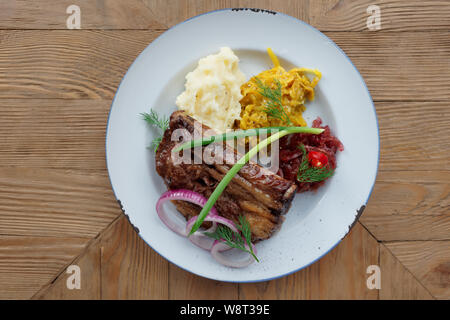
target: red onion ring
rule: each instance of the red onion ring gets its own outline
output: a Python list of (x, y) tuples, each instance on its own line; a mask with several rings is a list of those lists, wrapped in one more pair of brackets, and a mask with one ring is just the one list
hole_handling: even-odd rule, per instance
[[(232, 260), (228, 257), (224, 256), (221, 252), (226, 250), (231, 248), (224, 242), (226, 241), (221, 241), (215, 240), (212, 246), (211, 250), (211, 254), (215, 260), (224, 265), (229, 267), (240, 268), (245, 267), (249, 265), (255, 261), (254, 257), (250, 254), (243, 260)], [(256, 256), (256, 247), (251, 243), (253, 251)], [(249, 247), (246, 243), (246, 248), (249, 249)]]
[[(207, 230), (203, 231), (197, 231), (189, 237), (189, 240), (201, 248), (207, 250), (211, 250), (215, 239), (205, 235), (204, 232), (214, 232), (217, 227), (217, 223), (223, 224), (228, 227), (235, 232), (239, 232), (235, 225), (233, 221), (230, 220), (218, 215), (214, 215), (210, 213), (207, 216), (204, 221), (208, 221), (213, 222), (212, 227)], [(188, 235), (198, 216), (194, 216), (187, 222), (186, 227), (186, 233)]]
[[(223, 265), (236, 268), (245, 267), (251, 264), (254, 260), (253, 256), (249, 254), (247, 259), (242, 260), (231, 260), (220, 252), (232, 249), (222, 240), (215, 240), (205, 235), (204, 232), (214, 232), (218, 223), (222, 224), (228, 227), (233, 231), (239, 233), (239, 232), (234, 222), (219, 215), (213, 206), (204, 221), (209, 221), (213, 223), (211, 227), (204, 231), (196, 231), (193, 235), (189, 236), (190, 241), (202, 248), (210, 251), (214, 259)], [(176, 222), (166, 211), (163, 206), (167, 201), (178, 200), (187, 201), (203, 207), (208, 200), (200, 194), (191, 190), (181, 189), (176, 190), (170, 190), (162, 194), (156, 205), (156, 210), (159, 217), (164, 224), (171, 230), (178, 234), (187, 237), (198, 216), (194, 216), (186, 223), (182, 225)], [(254, 254), (256, 254), (256, 247), (251, 243)], [(250, 247), (246, 244), (247, 249)]]
[[(162, 194), (158, 201), (156, 205), (156, 210), (159, 217), (164, 224), (171, 230), (178, 234), (183, 236), (187, 236), (186, 229), (186, 224), (182, 225), (174, 220), (173, 217), (170, 217), (164, 208), (163, 205), (165, 202), (173, 200), (181, 200), (190, 202), (196, 204), (203, 207), (208, 200), (200, 194), (190, 190), (182, 189), (170, 190)], [(210, 215), (214, 215), (218, 216), (217, 210), (213, 207), (210, 211)]]

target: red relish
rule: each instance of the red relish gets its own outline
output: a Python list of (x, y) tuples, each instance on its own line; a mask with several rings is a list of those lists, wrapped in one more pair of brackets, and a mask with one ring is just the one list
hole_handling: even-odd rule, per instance
[(298, 188), (297, 192), (303, 192), (311, 190), (316, 190), (325, 183), (326, 180), (318, 182), (301, 182), (297, 181), (297, 173), (303, 158), (303, 153), (298, 147), (303, 144), (307, 152), (313, 151), (320, 152), (326, 155), (328, 159), (328, 163), (327, 166), (331, 169), (336, 169), (336, 155), (337, 151), (343, 151), (344, 147), (340, 140), (332, 134), (328, 125), (322, 127), (322, 121), (319, 116), (313, 123), (312, 127), (324, 129), (324, 132), (318, 135), (299, 133), (286, 136), (280, 139), (280, 168), (277, 174), (287, 179), (296, 182)]

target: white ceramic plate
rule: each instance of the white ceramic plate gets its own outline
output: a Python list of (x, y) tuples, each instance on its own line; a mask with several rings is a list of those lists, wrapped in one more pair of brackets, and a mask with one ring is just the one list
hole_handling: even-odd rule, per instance
[[(375, 109), (366, 85), (354, 65), (339, 47), (322, 33), (307, 24), (288, 15), (260, 10), (225, 9), (204, 14), (188, 20), (170, 29), (155, 40), (142, 52), (129, 69), (118, 89), (110, 111), (106, 139), (107, 165), (113, 190), (123, 209), (146, 243), (166, 259), (184, 269), (201, 276), (222, 281), (248, 282), (268, 280), (289, 274), (307, 266), (322, 257), (340, 242), (359, 217), (369, 197), (376, 177), (379, 153), (379, 137)], [(279, 58), (282, 65), (287, 69), (295, 66), (320, 69), (323, 76), (317, 88), (315, 101), (307, 104), (305, 118), (309, 124), (319, 115), (344, 144), (345, 150), (338, 154), (338, 167), (334, 176), (316, 193), (297, 194), (280, 231), (271, 238), (257, 244), (259, 263), (254, 263), (247, 268), (235, 269), (220, 265), (205, 251), (169, 230), (159, 219), (155, 211), (155, 205), (159, 197), (166, 189), (162, 180), (155, 170), (154, 153), (147, 148), (152, 140), (152, 133), (138, 114), (153, 108), (160, 114), (169, 115), (176, 110), (175, 99), (184, 89), (185, 75), (196, 67), (197, 60), (209, 54), (217, 53), (222, 46), (230, 46), (240, 59), (240, 69), (249, 77), (273, 66), (265, 50), (270, 46)]]

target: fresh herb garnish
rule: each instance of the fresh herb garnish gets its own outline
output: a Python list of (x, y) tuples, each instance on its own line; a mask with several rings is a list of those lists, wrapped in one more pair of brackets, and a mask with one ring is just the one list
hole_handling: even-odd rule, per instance
[(204, 234), (214, 239), (219, 241), (223, 240), (229, 247), (238, 249), (247, 252), (252, 255), (255, 260), (259, 262), (258, 258), (256, 256), (253, 251), (251, 240), (251, 234), (250, 225), (246, 218), (242, 214), (239, 218), (239, 222), (236, 226), (240, 233), (236, 232), (232, 230), (228, 227), (223, 225), (219, 225), (213, 233), (205, 232)]
[(281, 91), (282, 86), (278, 79), (275, 79), (275, 82), (278, 88), (273, 89), (268, 86), (264, 85), (262, 81), (259, 78), (255, 77), (255, 81), (260, 90), (259, 93), (264, 97), (268, 99), (265, 109), (263, 111), (267, 113), (271, 117), (278, 119), (290, 126), (294, 125), (293, 124), (286, 112), (282, 104), (282, 89)]
[(297, 180), (300, 182), (310, 183), (315, 182), (319, 182), (325, 180), (330, 177), (334, 174), (334, 169), (327, 166), (319, 167), (311, 166), (309, 162), (308, 155), (305, 146), (302, 144), (297, 147), (303, 152), (302, 162), (299, 167), (297, 174)]
[(153, 139), (151, 145), (155, 152), (157, 151), (159, 145), (162, 140), (162, 136), (164, 133), (169, 127), (169, 120), (168, 118), (164, 116), (160, 118), (156, 112), (152, 109), (151, 108), (150, 113), (141, 113), (142, 116), (145, 121), (150, 125), (157, 128), (161, 131), (159, 136), (157, 138)]

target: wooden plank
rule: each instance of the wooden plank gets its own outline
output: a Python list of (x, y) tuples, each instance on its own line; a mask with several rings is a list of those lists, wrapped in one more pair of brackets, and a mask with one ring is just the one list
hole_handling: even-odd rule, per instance
[(254, 283), (247, 283), (239, 284), (239, 298), (246, 300), (265, 300), (269, 299), (292, 300), (320, 299), (320, 262), (317, 262), (306, 268), (285, 277), (269, 281)]
[[(17, 166), (45, 168), (75, 169), (84, 171), (91, 170), (100, 170), (106, 174), (105, 147), (105, 139), (107, 120), (110, 107), (110, 101), (96, 100), (30, 99), (11, 100), (7, 99), (0, 102), (0, 108), (2, 116), (0, 120), (0, 166)], [(105, 186), (110, 184), (105, 182)]]
[(450, 231), (450, 217), (448, 214), (443, 216), (419, 216), (397, 215), (389, 215), (363, 216), (361, 221), (374, 235), (379, 241), (424, 240), (450, 240), (449, 229)]
[(120, 207), (115, 200), (108, 178), (103, 174), (78, 174), (59, 170), (4, 167), (0, 168), (0, 235), (11, 235), (73, 237), (88, 239), (94, 237), (121, 213)]
[(142, 50), (162, 32), (160, 31), (95, 31), (83, 30), (79, 31), (63, 30), (44, 31), (40, 30), (24, 31), (0, 31), (0, 98), (30, 98), (99, 99), (112, 99), (121, 79), (130, 65)]
[(387, 300), (427, 300), (434, 299), (433, 297), (426, 289), (400, 262), (382, 243), (380, 246), (380, 258), (381, 280), (380, 299)]
[(450, 222), (449, 201), (450, 187), (448, 181), (450, 181), (450, 172), (444, 171), (406, 171), (402, 172), (382, 171), (378, 176), (369, 204), (360, 220), (374, 235), (377, 239), (382, 241), (405, 240), (438, 240), (449, 239)]
[(32, 298), (39, 299), (162, 299), (168, 299), (168, 262), (151, 249), (137, 234), (123, 215), (117, 219), (96, 239), (90, 245), (86, 251), (80, 252), (80, 256), (72, 263), (79, 265), (81, 272), (81, 290), (68, 290), (66, 286), (67, 274), (62, 273), (50, 284), (46, 286)]
[[(136, 57), (162, 31), (90, 31), (82, 30), (75, 32), (69, 30), (39, 31), (10, 31), (0, 31), (0, 69), (2, 73), (0, 80), (0, 98), (54, 98), (77, 99), (112, 99), (119, 83), (125, 72)], [(325, 33), (332, 39), (347, 53), (364, 77), (375, 100), (392, 101), (406, 100), (427, 101), (432, 100), (437, 101), (450, 99), (450, 73), (441, 71), (450, 69), (450, 32), (413, 32), (391, 33), (331, 32)], [(325, 78), (327, 70), (321, 70)]]
[(385, 245), (396, 257), (427, 289), (433, 296), (439, 299), (450, 299), (450, 241), (410, 241), (406, 242), (398, 242), (386, 243)]
[(338, 248), (330, 252), (324, 259), (320, 261), (320, 295), (321, 299), (378, 299), (378, 290), (374, 289), (368, 289), (367, 284), (367, 279), (369, 276), (367, 273), (367, 267), (371, 265), (378, 265), (379, 257), (379, 246), (377, 242), (361, 224), (357, 223), (352, 230), (341, 243)]
[[(125, 2), (120, 0), (95, 1), (85, 0), (78, 0), (76, 4), (80, 7), (81, 15), (81, 29), (165, 29), (196, 15), (219, 9), (238, 7), (255, 7), (287, 13), (303, 20), (307, 19), (307, 12), (308, 0), (290, 0), (281, 2), (273, 0), (261, 0), (257, 2), (245, 0), (162, 0), (129, 0)], [(67, 29), (66, 21), (69, 16), (66, 12), (68, 6), (75, 3), (68, 0), (59, 1), (43, 0), (35, 3), (22, 0), (5, 0), (0, 3), (0, 29)]]
[[(446, 111), (449, 102), (400, 102), (396, 103), (388, 102), (376, 102), (376, 108), (380, 131), (380, 144), (381, 148), (380, 161), (380, 171), (414, 170), (421, 171), (429, 171), (433, 170), (442, 171), (450, 171), (450, 153), (445, 151), (450, 149), (450, 117)], [(413, 173), (406, 180), (413, 178)]]
[(410, 216), (414, 215), (439, 216), (446, 215), (448, 211), (450, 187), (449, 185), (450, 177), (450, 172), (446, 171), (409, 171), (379, 171), (373, 194), (371, 198), (374, 202), (365, 210), (364, 217), (370, 216), (369, 212), (376, 214), (397, 215), (406, 214)]
[(286, 0), (282, 1), (274, 0), (260, 0), (256, 1), (252, 0), (174, 0), (170, 1), (162, 0), (146, 0), (146, 2), (153, 12), (157, 13), (161, 20), (159, 20), (169, 28), (187, 19), (210, 11), (228, 8), (257, 8), (285, 13), (307, 22), (308, 20), (308, 12), (309, 0)]
[(378, 265), (378, 243), (358, 222), (351, 231), (337, 247), (320, 260), (307, 268), (285, 277), (267, 282), (243, 284), (239, 285), (241, 299), (378, 299), (378, 293), (376, 289), (368, 289), (366, 283), (368, 275), (366, 271), (369, 265)]
[(165, 28), (165, 26), (159, 22), (159, 15), (156, 15), (143, 1), (137, 0), (129, 0), (125, 2), (118, 0), (103, 0), (99, 1), (81, 0), (76, 1), (64, 0), (60, 1), (48, 0), (33, 1), (19, 0), (3, 0), (0, 4), (0, 29), (67, 29), (66, 21), (70, 15), (65, 12), (69, 6), (74, 4), (79, 6), (80, 10), (80, 27), (83, 29), (136, 29)]
[[(373, 32), (325, 32), (348, 56), (358, 69), (365, 81), (374, 100), (393, 101), (431, 101), (448, 100), (450, 96), (450, 73), (445, 71), (450, 69), (450, 32), (387, 32), (383, 33)], [(327, 70), (321, 70), (325, 78)]]
[[(307, 0), (287, 1), (261, 0), (257, 2), (249, 0), (143, 0), (129, 0), (125, 2), (118, 0), (99, 1), (79, 0), (77, 4), (81, 11), (81, 29), (154, 29), (170, 27), (191, 17), (213, 10), (235, 7), (255, 7), (282, 12), (311, 23), (315, 27), (325, 31), (362, 31), (367, 30), (368, 6), (374, 4), (371, 0)], [(383, 0), (375, 2), (381, 9), (382, 31), (399, 31), (448, 30), (450, 26), (450, 7), (447, 1), (430, 1), (424, 2), (416, 0), (407, 2), (401, 1)], [(21, 0), (5, 0), (0, 3), (0, 29), (65, 29), (68, 16), (65, 9), (73, 3), (67, 0), (62, 1), (42, 0), (37, 3)]]
[(76, 254), (83, 250), (89, 240), (80, 238), (61, 237), (57, 239), (48, 237), (16, 236), (8, 236), (0, 235), (0, 299), (28, 299), (45, 284), (51, 281), (56, 274), (60, 273)]
[(238, 299), (238, 284), (234, 283), (224, 282), (203, 278), (188, 272), (170, 263), (169, 266), (169, 299), (180, 300), (188, 299), (191, 300), (211, 300), (215, 299), (219, 300), (223, 299), (230, 300)]
[(67, 272), (67, 268), (60, 274), (58, 278), (42, 288), (32, 297), (33, 299), (48, 300), (60, 300), (64, 299), (75, 300), (89, 300), (100, 299), (101, 295), (101, 281), (100, 250), (99, 241), (94, 241), (94, 243), (89, 245), (85, 252), (72, 262), (69, 264), (77, 266), (80, 268), (80, 289), (69, 289), (67, 286), (67, 281), (72, 274)]
[[(386, 181), (385, 179), (391, 176), (400, 176), (399, 172), (391, 171), (380, 171), (374, 190), (374, 205), (370, 208), (380, 214), (388, 214), (392, 215), (397, 214), (439, 216), (448, 213), (448, 206), (450, 187), (448, 183), (450, 176), (450, 172), (446, 171), (404, 171), (400, 181)], [(414, 182), (414, 176), (423, 176), (437, 179), (431, 182)], [(386, 211), (387, 207), (389, 211)]]
[(380, 0), (375, 2), (371, 0), (311, 0), (309, 6), (310, 24), (322, 31), (368, 31), (367, 20), (370, 15), (367, 12), (367, 8), (371, 5), (376, 5), (380, 7), (381, 25), (381, 29), (376, 32), (383, 31), (416, 31), (435, 30), (439, 29), (444, 30), (449, 30), (450, 26), (450, 5), (448, 1), (422, 1), (418, 0), (406, 1)]
[(149, 247), (135, 231), (126, 218), (122, 216), (102, 236), (100, 241), (101, 255), (101, 295), (102, 299), (168, 299), (168, 262)]

